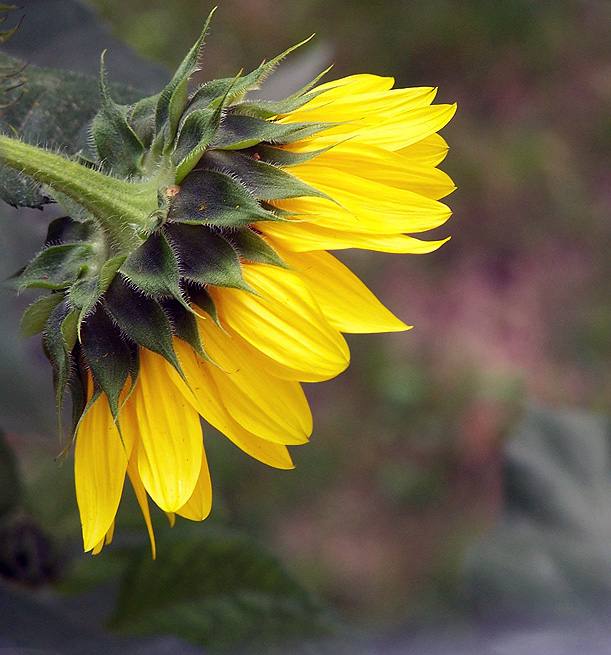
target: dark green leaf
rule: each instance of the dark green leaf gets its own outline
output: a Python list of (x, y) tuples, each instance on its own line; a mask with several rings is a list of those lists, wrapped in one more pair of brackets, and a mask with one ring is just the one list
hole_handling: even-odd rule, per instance
[(102, 307), (98, 305), (82, 324), (81, 337), (82, 350), (95, 381), (106, 395), (113, 415), (116, 419), (118, 414), (120, 394), (131, 371), (131, 349), (124, 339), (119, 328), (112, 322)]
[(261, 159), (261, 160), (273, 165), (283, 167), (289, 167), (298, 165), (308, 161), (332, 147), (321, 149), (315, 151), (299, 153), (292, 152), (288, 150), (264, 144), (259, 144), (248, 152), (253, 155), (256, 153)]
[(245, 289), (249, 289), (242, 276), (241, 266), (238, 256), (230, 243), (219, 234), (204, 226), (179, 224), (169, 224), (165, 226), (166, 233), (176, 252), (179, 260), (182, 277), (197, 283)]
[(62, 245), (51, 246), (45, 249), (34, 258), (17, 278), (13, 278), (16, 289), (22, 289), (30, 287), (52, 289), (63, 289), (78, 279), (83, 272), (87, 270), (94, 254), (94, 248), (89, 244), (60, 244)]
[(27, 337), (33, 336), (43, 331), (45, 324), (54, 308), (63, 300), (64, 295), (60, 293), (55, 293), (40, 298), (33, 303), (27, 308), (22, 317), (20, 327), (20, 336)]
[(324, 193), (310, 186), (277, 167), (240, 152), (212, 150), (205, 154), (201, 162), (202, 167), (230, 171), (235, 174), (257, 200), (276, 200), (304, 196), (327, 197)]
[(290, 642), (327, 636), (337, 629), (336, 619), (316, 598), (283, 570), (277, 560), (256, 548), (254, 544), (242, 538), (219, 532), (197, 539), (191, 531), (184, 535), (178, 527), (158, 541), (157, 562), (152, 562), (149, 553), (142, 553), (133, 561), (124, 580), (113, 622), (114, 627), (140, 634), (162, 631), (176, 634), (214, 650), (245, 647), (252, 653), (262, 646), (285, 646), (284, 652), (290, 652)]
[(116, 275), (111, 283), (104, 296), (104, 306), (124, 333), (137, 344), (159, 354), (176, 367), (177, 371), (181, 370), (172, 345), (172, 332), (170, 323), (165, 313), (157, 301), (133, 289), (121, 275)]
[[(3, 104), (7, 104), (0, 117), (0, 132), (11, 135), (18, 134), (20, 139), (35, 145), (42, 143), (48, 148), (61, 148), (64, 154), (70, 155), (82, 148), (87, 148), (87, 126), (99, 109), (100, 99), (97, 79), (66, 71), (42, 69), (32, 65), (25, 66), (24, 62), (0, 53), (0, 67), (6, 67), (20, 72), (14, 76), (14, 82), (23, 86), (3, 93)], [(0, 170), (0, 197), (13, 206), (41, 207), (50, 201), (38, 184), (10, 168), (2, 166)], [(135, 102), (141, 94), (123, 87), (113, 87), (113, 95), (121, 102)]]
[(55, 219), (49, 223), (45, 245), (49, 246), (60, 244), (85, 242), (95, 240), (99, 235), (99, 229), (94, 221), (82, 222), (76, 221), (70, 217), (66, 216)]
[(246, 188), (230, 176), (216, 171), (194, 169), (184, 180), (179, 193), (172, 199), (168, 216), (169, 220), (182, 223), (212, 225), (222, 227), (238, 227), (258, 221), (279, 220), (272, 212), (264, 210)]

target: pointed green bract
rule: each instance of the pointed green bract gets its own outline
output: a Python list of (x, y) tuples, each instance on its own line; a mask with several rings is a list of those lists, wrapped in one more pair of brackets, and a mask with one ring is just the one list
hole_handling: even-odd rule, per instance
[(168, 215), (170, 221), (181, 223), (210, 225), (230, 228), (243, 226), (259, 221), (277, 221), (276, 215), (264, 209), (250, 193), (245, 186), (227, 174), (212, 170), (194, 170), (185, 180), (178, 195), (173, 198)]
[(20, 335), (23, 337), (33, 336), (43, 331), (44, 327), (52, 312), (59, 303), (63, 301), (63, 294), (56, 293), (40, 298), (30, 305), (23, 315), (20, 324)]
[(91, 134), (100, 160), (105, 169), (117, 176), (129, 177), (138, 173), (140, 164), (144, 151), (144, 146), (130, 125), (127, 119), (128, 108), (115, 103), (110, 96), (106, 80), (106, 73), (102, 56), (100, 78), (100, 89), (102, 101), (102, 107), (92, 123)]
[(51, 246), (39, 253), (12, 283), (19, 290), (32, 287), (57, 290), (65, 288), (76, 281), (88, 268), (94, 257), (95, 250), (91, 244), (76, 243)]
[(272, 265), (286, 268), (287, 266), (273, 248), (262, 238), (250, 228), (241, 228), (230, 233), (226, 237), (231, 244), (242, 259), (254, 262)]
[(98, 306), (82, 327), (81, 340), (83, 354), (95, 381), (108, 398), (110, 408), (115, 420), (118, 416), (120, 395), (130, 373), (132, 366), (131, 351), (118, 326), (112, 322), (102, 307)]

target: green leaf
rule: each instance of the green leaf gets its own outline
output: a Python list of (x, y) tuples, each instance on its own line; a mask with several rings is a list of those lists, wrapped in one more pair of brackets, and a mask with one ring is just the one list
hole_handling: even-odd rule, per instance
[(144, 146), (128, 122), (128, 107), (119, 105), (111, 98), (107, 83), (103, 57), (102, 56), (100, 76), (100, 90), (102, 101), (101, 109), (94, 119), (92, 124), (91, 133), (99, 159), (105, 169), (120, 177), (130, 177), (140, 172), (140, 165), (144, 151)]
[(201, 284), (206, 284), (250, 290), (243, 278), (239, 258), (231, 244), (219, 234), (204, 226), (180, 224), (166, 224), (165, 231), (176, 252), (180, 265), (181, 274), (183, 278)]
[(43, 331), (45, 324), (54, 308), (64, 299), (64, 295), (60, 293), (54, 293), (38, 299), (27, 308), (22, 317), (20, 325), (20, 336), (25, 337), (33, 336)]
[(121, 275), (116, 275), (112, 282), (104, 295), (104, 305), (106, 309), (124, 333), (137, 344), (161, 355), (169, 362), (182, 374), (172, 343), (172, 332), (170, 323), (160, 304), (152, 298), (146, 296), (132, 288), (129, 284)]
[(216, 171), (195, 169), (184, 180), (179, 193), (172, 198), (168, 215), (169, 221), (191, 224), (203, 224), (222, 227), (238, 227), (258, 221), (278, 220), (275, 214), (262, 208), (246, 188), (229, 175)]
[(326, 129), (334, 127), (337, 123), (320, 122), (278, 123), (257, 118), (252, 116), (228, 113), (223, 120), (222, 128), (212, 144), (212, 148), (233, 150), (247, 148), (262, 142), (281, 144), (291, 143), (306, 138)]
[[(48, 149), (61, 148), (64, 154), (70, 155), (82, 148), (88, 149), (86, 127), (99, 109), (100, 99), (97, 79), (71, 72), (39, 68), (0, 53), (0, 67), (19, 71), (13, 78), (15, 84), (22, 87), (3, 92), (3, 104), (7, 104), (0, 116), (0, 133), (17, 136), (24, 141), (32, 144), (44, 143)], [(0, 165), (0, 197), (11, 205), (39, 208), (50, 201), (38, 183), (7, 167)], [(113, 93), (118, 102), (135, 102), (141, 94), (131, 89), (113, 85)]]
[(138, 634), (145, 634), (160, 631), (178, 635), (215, 651), (241, 647), (253, 652), (264, 646), (285, 647), (279, 652), (291, 652), (291, 642), (323, 637), (333, 633), (339, 627), (335, 617), (309, 592), (283, 570), (278, 561), (245, 539), (218, 531), (197, 539), (192, 530), (181, 530), (178, 526), (157, 542), (157, 562), (152, 562), (149, 553), (140, 553), (127, 570), (112, 623), (113, 627)]
[(218, 326), (219, 325), (218, 316), (215, 304), (212, 298), (204, 286), (186, 280), (185, 285), (191, 302), (210, 316)]
[(324, 193), (297, 179), (287, 172), (271, 164), (261, 161), (255, 157), (239, 152), (212, 150), (205, 154), (201, 163), (203, 167), (229, 171), (236, 174), (240, 181), (257, 200), (276, 200), (304, 196), (327, 197)]
[(37, 255), (18, 276), (12, 279), (16, 288), (20, 290), (31, 287), (57, 290), (65, 288), (78, 279), (83, 272), (87, 270), (94, 256), (94, 248), (89, 244), (74, 243), (50, 246)]
[(118, 416), (120, 394), (130, 373), (132, 365), (131, 349), (123, 337), (120, 330), (110, 319), (102, 307), (98, 305), (83, 323), (81, 333), (81, 342), (84, 355), (95, 381), (107, 397), (114, 418)]
[(504, 505), (500, 519), (492, 531), (470, 548), (464, 569), (470, 602), (475, 607), (530, 618), (537, 613), (557, 617), (591, 616), (600, 611), (606, 612), (611, 602), (611, 425), (607, 417), (567, 410), (550, 410), (535, 408), (529, 410), (519, 426), (506, 440), (503, 471)]

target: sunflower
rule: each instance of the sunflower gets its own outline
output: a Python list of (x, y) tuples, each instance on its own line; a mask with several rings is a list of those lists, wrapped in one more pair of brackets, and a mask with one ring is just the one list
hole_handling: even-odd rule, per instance
[[(44, 322), (43, 341), (55, 372), (59, 405), (66, 385), (72, 390), (74, 407), (75, 481), (85, 551), (98, 552), (111, 541), (126, 475), (130, 478), (155, 550), (148, 498), (169, 515), (200, 521), (210, 513), (212, 493), (200, 417), (257, 460), (282, 470), (294, 467), (287, 446), (306, 444), (313, 428), (311, 413), (300, 383), (329, 380), (349, 366), (349, 350), (342, 333), (370, 333), (405, 330), (409, 327), (387, 310), (364, 284), (328, 251), (355, 248), (394, 253), (429, 253), (445, 241), (424, 241), (412, 236), (444, 224), (451, 212), (440, 200), (455, 189), (451, 179), (437, 168), (448, 148), (437, 132), (453, 117), (455, 105), (433, 104), (435, 88), (393, 89), (394, 78), (363, 74), (309, 87), (280, 103), (251, 100), (244, 92), (257, 85), (277, 59), (241, 79), (211, 81), (186, 96), (186, 82), (199, 49), (199, 42), (164, 93), (118, 112), (102, 80), (103, 109), (92, 125), (98, 160), (86, 172), (112, 180), (113, 213), (129, 217), (111, 232), (100, 206), (71, 192), (83, 212), (78, 220), (66, 217), (51, 224), (46, 248), (21, 274), (22, 286), (46, 286), (54, 291), (33, 305), (37, 325)], [(50, 176), (43, 180), (62, 201), (67, 185)], [(41, 274), (48, 261), (61, 264), (50, 280)], [(155, 203), (142, 199), (149, 188), (155, 188)], [(117, 156), (115, 138), (122, 138), (124, 147)], [(109, 137), (111, 123), (120, 137)], [(136, 225), (137, 212), (147, 218)]]

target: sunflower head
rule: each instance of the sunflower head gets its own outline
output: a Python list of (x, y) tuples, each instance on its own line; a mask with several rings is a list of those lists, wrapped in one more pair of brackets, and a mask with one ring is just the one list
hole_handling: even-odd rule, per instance
[(437, 132), (454, 115), (454, 105), (433, 105), (435, 88), (393, 89), (394, 79), (361, 74), (317, 85), (318, 79), (281, 102), (256, 101), (248, 95), (291, 49), (245, 75), (209, 81), (189, 92), (188, 81), (195, 70), (207, 26), (164, 90), (129, 106), (113, 101), (103, 67), (100, 78), (101, 108), (90, 126), (90, 150), (70, 159), (0, 135), (0, 161), (35, 179), (68, 213), (50, 224), (44, 248), (12, 281), (18, 289), (33, 287), (51, 290), (27, 309), (21, 322), (24, 335), (42, 333), (45, 352), (53, 367), (58, 409), (68, 388), (72, 394), (76, 489), (86, 550), (97, 552), (111, 539), (126, 474), (130, 478), (152, 537), (147, 494), (167, 513), (201, 521), (210, 512), (211, 488), (200, 423), (201, 416), (252, 457), (277, 468), (293, 467), (286, 447), (307, 442), (312, 429), (311, 414), (300, 383), (331, 379), (349, 365), (349, 349), (341, 333), (407, 330), (329, 250), (359, 248), (398, 253), (425, 253), (437, 249), (444, 241), (424, 241), (412, 236), (443, 224), (451, 213), (439, 200), (454, 189), (451, 179), (437, 168), (448, 148)]

